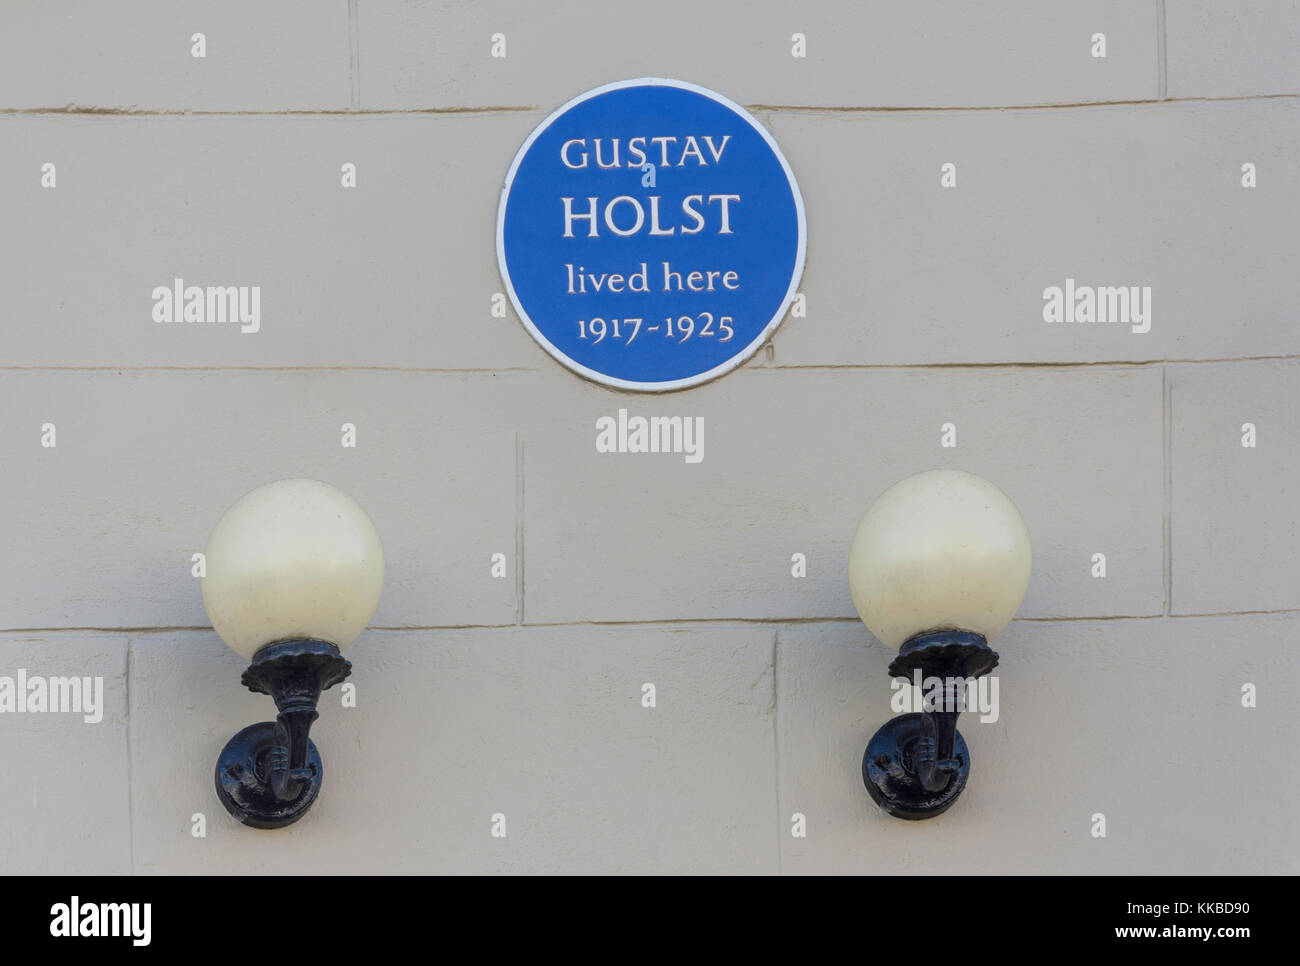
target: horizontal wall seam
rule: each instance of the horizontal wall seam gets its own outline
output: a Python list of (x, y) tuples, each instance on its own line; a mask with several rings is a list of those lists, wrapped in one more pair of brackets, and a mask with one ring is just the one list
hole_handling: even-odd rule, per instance
[[(401, 625), (368, 627), (369, 632), (404, 633), (475, 631), (495, 631), (516, 629), (611, 628), (681, 628), (764, 627), (778, 629), (782, 627), (815, 624), (860, 623), (856, 617), (752, 618), (669, 618), (658, 620), (540, 622), (463, 625)], [(1255, 616), (1300, 616), (1300, 609), (1278, 609), (1142, 615), (1101, 615), (1070, 617), (1016, 617), (1015, 623), (1093, 623), (1107, 621), (1176, 621), (1194, 619), (1226, 619)], [(169, 626), (124, 628), (83, 626), (74, 627), (0, 628), (0, 636), (97, 633), (117, 635), (131, 635), (181, 633), (213, 633), (212, 628), (201, 626)]]
[[(132, 107), (106, 107), (69, 104), (62, 106), (0, 108), (0, 116), (167, 117), (359, 117), (429, 115), (483, 115), (528, 113), (546, 111), (547, 107), (530, 105), (522, 106), (493, 105), (427, 108), (288, 109), (280, 111), (178, 109), (143, 109)], [(874, 114), (881, 113), (978, 113), (1012, 111), (1054, 111), (1070, 109), (1125, 107), (1164, 107), (1184, 104), (1248, 102), (1297, 99), (1300, 92), (1216, 97), (1159, 98), (1109, 101), (1059, 102), (1037, 104), (932, 106), (914, 105), (886, 106), (854, 106), (775, 104), (744, 104), (749, 112)]]
[[(766, 372), (795, 371), (917, 371), (959, 369), (995, 370), (1008, 369), (1147, 368), (1166, 365), (1208, 365), (1259, 362), (1287, 362), (1300, 360), (1299, 354), (1218, 357), (1201, 359), (1189, 358), (1055, 362), (1038, 361), (990, 362), (829, 364), (825, 363), (752, 365), (741, 371)], [(98, 365), (94, 366), (0, 365), (0, 372), (107, 372), (130, 373), (166, 372), (361, 372), (466, 375), (496, 375), (506, 373), (538, 373), (546, 370), (531, 367), (465, 368), (392, 366), (230, 366)]]

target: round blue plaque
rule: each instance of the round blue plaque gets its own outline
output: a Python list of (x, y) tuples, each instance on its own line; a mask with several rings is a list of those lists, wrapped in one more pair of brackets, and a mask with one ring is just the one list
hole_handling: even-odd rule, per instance
[(497, 222), (498, 261), (510, 298), (531, 335), (564, 366), (597, 382), (627, 390), (661, 391), (690, 387), (728, 372), (752, 355), (782, 320), (794, 295), (805, 263), (806, 229), (803, 202), (793, 174), (770, 134), (744, 109), (714, 92), (679, 81), (647, 77), (603, 86), (569, 101), (534, 130), (516, 155), (503, 187)]

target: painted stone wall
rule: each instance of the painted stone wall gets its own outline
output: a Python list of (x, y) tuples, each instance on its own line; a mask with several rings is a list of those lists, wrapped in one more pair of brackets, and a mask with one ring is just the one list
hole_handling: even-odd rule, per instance
[[(1300, 200), (1300, 4), (1268, 0), (946, 4), (658, 2), (645, 11), (608, 3), (231, 2), (17, 3), (0, 11), (0, 684), (19, 675), (103, 679), (96, 713), (0, 712), (0, 870), (7, 872), (903, 872), (1300, 872), (1300, 779), (1289, 769), (1300, 616), (1300, 341), (1295, 298)], [(798, 178), (807, 207), (808, 255), (798, 307), (746, 366), (705, 386), (661, 396), (614, 392), (571, 375), (537, 347), (503, 300), (494, 244), (497, 197), (514, 152), (546, 114), (582, 90), (634, 76), (674, 76), (742, 103), (772, 132)], [(1034, 540), (1034, 574), (1020, 616), (1000, 638), (998, 720), (962, 719), (974, 772), (959, 805), (931, 823), (903, 823), (874, 809), (858, 777), (865, 740), (891, 714), (887, 654), (855, 617), (846, 582), (846, 549), (860, 512), (892, 481), (934, 466), (986, 475), (1018, 502)], [(239, 827), (214, 798), (211, 767), (230, 734), (272, 714), (270, 701), (239, 686), (240, 661), (209, 629), (192, 563), (224, 508), (255, 485), (292, 475), (336, 483), (368, 509), (386, 544), (388, 579), (373, 625), (352, 648), (356, 707), (327, 691), (313, 734), (327, 765), (323, 794), (303, 822), (273, 834)], [(257, 327), (155, 323), (150, 292), (174, 281), (260, 289)], [(597, 453), (596, 420), (619, 412), (703, 419), (703, 456)], [(1047, 322), (1045, 290), (1069, 285), (1146, 291), (1145, 317), (1114, 323)]]

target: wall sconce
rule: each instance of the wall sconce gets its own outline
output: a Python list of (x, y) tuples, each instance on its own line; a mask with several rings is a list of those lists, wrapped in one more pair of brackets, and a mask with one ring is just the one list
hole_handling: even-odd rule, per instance
[(218, 759), (215, 775), (217, 795), (229, 813), (244, 824), (259, 828), (281, 828), (301, 818), (318, 796), (322, 779), (322, 761), (309, 735), (320, 693), (348, 676), (352, 665), (340, 654), (364, 629), (378, 605), (384, 574), (384, 561), (378, 533), (365, 511), (344, 492), (326, 483), (305, 479), (289, 479), (266, 484), (245, 495), (226, 511), (208, 539), (202, 597), (214, 630), (249, 663), (241, 682), (251, 691), (271, 695), (279, 712), (276, 721), (248, 725), (227, 743)]
[(872, 736), (863, 758), (863, 782), (874, 801), (893, 816), (909, 819), (929, 818), (944, 812), (959, 796), (969, 776), (970, 756), (956, 724), (966, 681), (986, 674), (997, 665), (998, 655), (986, 642), (1012, 620), (1026, 594), (1031, 568), (1031, 549), (1026, 524), (1014, 504), (998, 487), (983, 478), (957, 470), (930, 470), (900, 481), (881, 494), (862, 516), (850, 548), (849, 579), (852, 597), (861, 619), (880, 641), (898, 654), (888, 668), (893, 677), (943, 678), (942, 699), (932, 710), (895, 716)]

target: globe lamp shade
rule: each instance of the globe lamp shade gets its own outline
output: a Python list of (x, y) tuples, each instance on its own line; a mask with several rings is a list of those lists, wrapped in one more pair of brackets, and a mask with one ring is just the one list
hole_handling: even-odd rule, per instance
[(365, 510), (346, 493), (327, 483), (306, 479), (286, 479), (263, 485), (243, 496), (227, 510), (213, 530), (206, 547), (202, 597), (214, 629), (232, 649), (248, 660), (269, 643), (292, 639), (320, 640), (344, 649), (356, 639), (372, 617), (379, 602), (385, 568), (379, 534)]
[(944, 469), (923, 472), (894, 484), (872, 503), (860, 520), (850, 548), (849, 579), (852, 598), (861, 619), (883, 644), (895, 651), (910, 638), (927, 631), (942, 629), (969, 630), (991, 639), (1011, 621), (1024, 599), (1032, 567), (1029, 534), (1021, 513), (1001, 489), (985, 479), (963, 471)]

